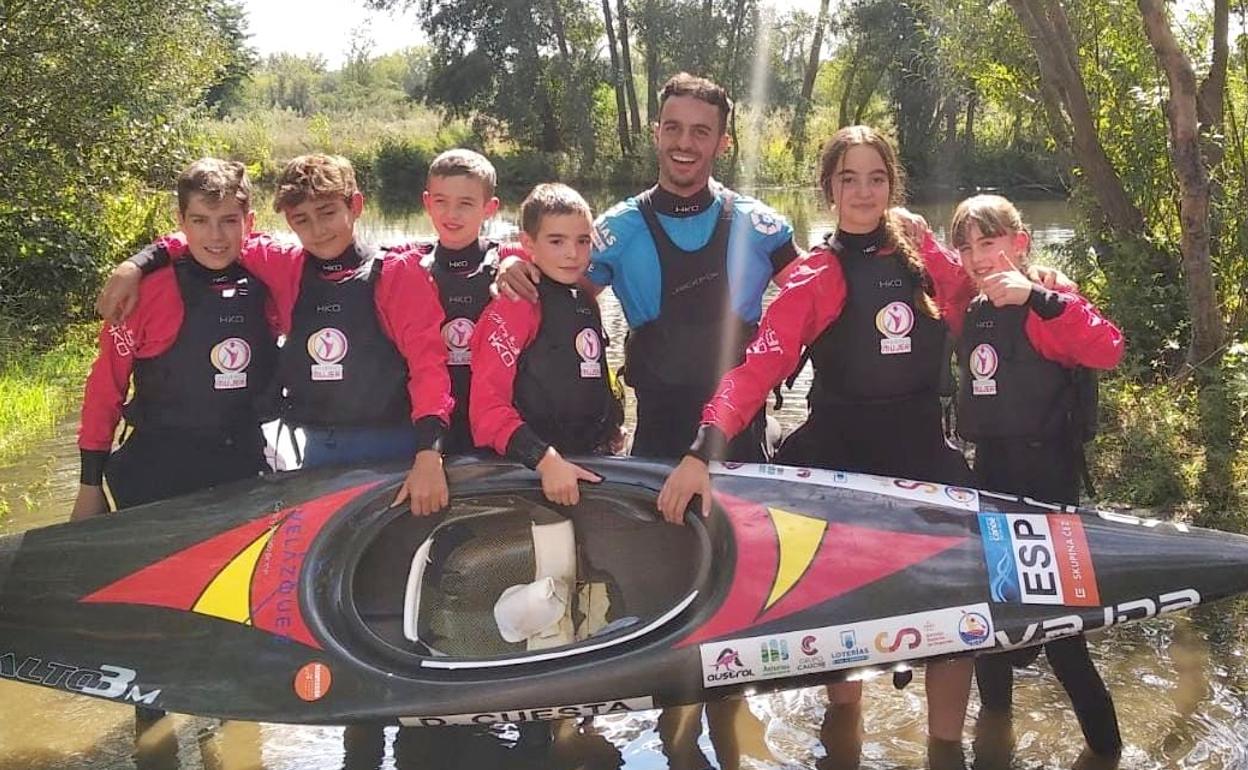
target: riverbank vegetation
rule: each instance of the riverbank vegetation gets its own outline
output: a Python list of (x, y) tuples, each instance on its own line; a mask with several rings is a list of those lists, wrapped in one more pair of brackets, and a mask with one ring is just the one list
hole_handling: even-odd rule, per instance
[(1128, 363), (1103, 381), (1103, 425), (1093, 455), (1104, 500), (1185, 511), (1202, 523), (1248, 528), (1246, 425), (1248, 316), (1248, 5), (1227, 0), (1184, 3), (1051, 0), (822, 0), (818, 12), (778, 11), (760, 0), (567, 0), (519, 4), (505, 0), (356, 0), (375, 8), (413, 7), (421, 28), (407, 51), (377, 55), (369, 38), (353, 32), (344, 66), (332, 70), (316, 55), (283, 54), (259, 60), (246, 48), (246, 18), (230, 0), (102, 0), (89, 6), (58, 0), (5, 5), (0, 59), (0, 115), (0, 320), (23, 331), (26, 352), (54, 346), (67, 322), (89, 316), (89, 298), (104, 268), (167, 224), (165, 195), (177, 167), (209, 152), (243, 160), (262, 183), (295, 154), (320, 150), (348, 155), (382, 203), (415, 204), (429, 159), (448, 146), (474, 146), (495, 158), (504, 184), (517, 190), (554, 177), (589, 187), (637, 188), (652, 181), (655, 165), (648, 126), (657, 113), (657, 88), (668, 75), (682, 69), (708, 75), (729, 88), (740, 106), (730, 127), (734, 142), (717, 175), (737, 185), (812, 185), (820, 141), (841, 125), (868, 121), (896, 136), (914, 189), (960, 191), (984, 187), (1070, 196), (1081, 218), (1063, 259), (1086, 292), (1123, 326), (1128, 338)]

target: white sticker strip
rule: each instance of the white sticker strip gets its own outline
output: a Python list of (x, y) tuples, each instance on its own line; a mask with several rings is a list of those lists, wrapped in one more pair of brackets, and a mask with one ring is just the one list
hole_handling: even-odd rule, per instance
[(633, 711), (648, 710), (654, 708), (653, 697), (648, 696), (592, 703), (557, 706), (520, 708), (501, 711), (439, 716), (400, 717), (400, 723), (406, 726), (431, 727), (451, 725), (485, 725), (499, 723), (516, 723), (597, 716)]
[(827, 671), (869, 666), (988, 648), (995, 644), (992, 616), (987, 602), (892, 617), (866, 620), (858, 623), (709, 643), (700, 645), (704, 686), (713, 687)]
[(979, 491), (970, 488), (840, 471), (792, 467), (766, 464), (716, 463), (709, 465), (712, 475), (789, 481), (875, 493), (902, 499), (956, 508), (972, 512), (979, 512)]

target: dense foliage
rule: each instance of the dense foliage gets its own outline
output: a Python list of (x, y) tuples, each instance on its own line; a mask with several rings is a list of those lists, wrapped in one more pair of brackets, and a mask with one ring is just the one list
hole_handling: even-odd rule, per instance
[(0, 170), (0, 316), (12, 330), (18, 321), (27, 335), (58, 325), (75, 308), (82, 289), (93, 283), (100, 257), (115, 257), (119, 245), (133, 239), (136, 222), (132, 212), (110, 218), (111, 205), (133, 196), (148, 177), (164, 181), (183, 158), (184, 138), (181, 131), (192, 108), (203, 103), (214, 87), (239, 76), (230, 53), (232, 44), (215, 24), (219, 0), (113, 0), (87, 3), (56, 0), (33, 2), (18, 0), (0, 5)]

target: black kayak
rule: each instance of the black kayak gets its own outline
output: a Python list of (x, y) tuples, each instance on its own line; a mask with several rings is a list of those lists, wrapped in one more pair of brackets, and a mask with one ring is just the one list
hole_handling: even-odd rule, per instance
[(1118, 625), (1228, 597), (1248, 588), (1248, 538), (1130, 516), (1057, 507), (956, 487), (837, 472), (764, 465), (724, 465), (714, 468), (715, 506), (708, 519), (689, 513), (682, 528), (662, 522), (654, 503), (670, 465), (630, 459), (587, 459), (582, 464), (605, 477), (573, 508), (545, 502), (536, 475), (511, 462), (466, 458), (448, 465), (453, 504), (442, 514), (420, 519), (389, 505), (404, 475), (400, 468), (278, 474), (75, 524), (57, 525), (0, 539), (0, 677), (175, 712), (257, 721), (332, 724), (382, 722), (429, 726), (567, 718), (657, 707), (855, 677), (933, 658), (991, 653)]

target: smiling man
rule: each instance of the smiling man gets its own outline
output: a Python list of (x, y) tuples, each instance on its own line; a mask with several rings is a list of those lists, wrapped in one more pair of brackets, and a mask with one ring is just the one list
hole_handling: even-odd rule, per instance
[[(713, 163), (731, 144), (726, 131), (733, 104), (723, 88), (708, 80), (683, 73), (670, 78), (661, 90), (659, 121), (653, 128), (659, 167), (657, 185), (612, 207), (596, 221), (589, 279), (597, 287), (611, 286), (620, 301), (629, 327), (624, 378), (637, 394), (637, 420), (632, 455), (679, 459), (695, 438), (702, 408), (723, 374), (740, 362), (760, 318), (763, 294), (770, 279), (781, 284), (798, 252), (789, 222), (760, 201), (734, 192), (712, 179)], [(762, 412), (730, 449), (729, 458), (740, 461), (764, 460)], [(502, 283), (517, 294), (535, 300), (533, 265), (508, 264)]]

